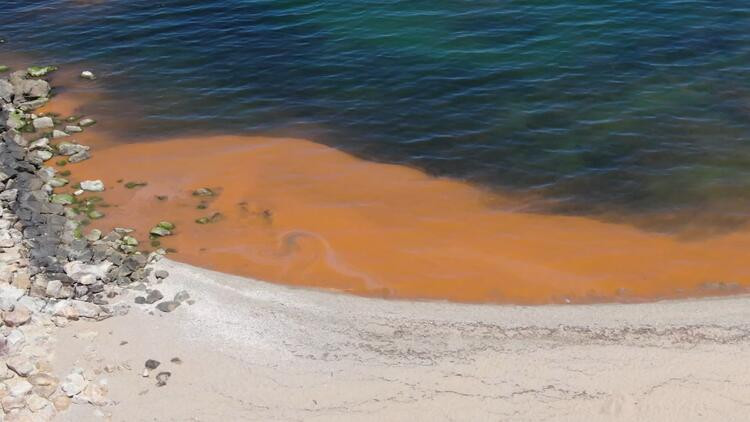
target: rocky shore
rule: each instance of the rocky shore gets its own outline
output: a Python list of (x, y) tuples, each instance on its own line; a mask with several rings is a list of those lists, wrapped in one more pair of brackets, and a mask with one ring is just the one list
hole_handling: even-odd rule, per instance
[[(134, 302), (155, 306), (161, 312), (170, 312), (189, 298), (185, 291), (172, 301), (148, 285), (168, 277), (166, 272), (151, 273), (147, 265), (158, 259), (164, 251), (142, 252), (130, 228), (117, 228), (109, 233), (85, 229), (89, 222), (104, 215), (98, 208), (101, 200), (94, 194), (106, 188), (100, 180), (85, 181), (68, 188), (69, 167), (90, 157), (90, 148), (75, 141), (75, 134), (96, 123), (93, 119), (82, 116), (61, 116), (34, 112), (54, 96), (54, 90), (44, 78), (57, 69), (47, 66), (13, 71), (5, 78), (0, 78), (0, 241), (0, 309), (3, 313), (0, 331), (0, 421), (51, 420), (57, 412), (65, 411), (72, 402), (101, 406), (108, 405), (106, 379), (81, 368), (70, 368), (63, 379), (52, 376), (61, 368), (53, 368), (51, 363), (55, 353), (55, 331), (78, 319), (98, 321), (127, 313), (133, 300), (130, 290), (143, 293)], [(159, 223), (160, 235), (168, 235), (169, 222)], [(93, 73), (84, 70), (81, 78), (94, 79)]]

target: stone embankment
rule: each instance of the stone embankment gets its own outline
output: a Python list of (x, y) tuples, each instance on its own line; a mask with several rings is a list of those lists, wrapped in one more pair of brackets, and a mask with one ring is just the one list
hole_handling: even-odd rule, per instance
[[(169, 300), (155, 304), (163, 298), (159, 291), (147, 289), (149, 271), (147, 264), (157, 259), (162, 251), (147, 254), (140, 251), (138, 242), (127, 228), (119, 228), (105, 234), (95, 229), (84, 231), (90, 220), (104, 216), (96, 207), (102, 199), (92, 194), (105, 188), (101, 181), (85, 181), (71, 188), (66, 177), (70, 175), (69, 165), (90, 158), (90, 148), (75, 141), (74, 135), (97, 122), (87, 117), (34, 114), (52, 96), (52, 86), (43, 78), (56, 68), (47, 66), (15, 71), (0, 80), (0, 259), (0, 309), (2, 313), (0, 332), (0, 420), (50, 420), (73, 402), (102, 406), (108, 404), (106, 379), (78, 368), (71, 368), (63, 379), (52, 376), (61, 369), (52, 367), (56, 329), (78, 319), (100, 320), (128, 312), (125, 290), (134, 288), (145, 291), (146, 301), (166, 310), (173, 310), (180, 301)], [(83, 78), (93, 80), (93, 74), (84, 71)], [(159, 273), (160, 280), (169, 274)]]

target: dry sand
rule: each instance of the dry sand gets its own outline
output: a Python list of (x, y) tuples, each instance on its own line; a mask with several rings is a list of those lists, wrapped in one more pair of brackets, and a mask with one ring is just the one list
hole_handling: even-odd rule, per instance
[[(64, 329), (58, 340), (58, 368), (76, 363), (91, 370), (108, 364), (131, 367), (106, 374), (115, 405), (100, 408), (115, 421), (368, 420), (566, 420), (741, 421), (750, 416), (750, 296), (630, 305), (561, 305), (537, 307), (476, 305), (434, 302), (386, 301), (276, 285), (209, 271), (163, 259), (158, 265), (172, 274), (159, 287), (167, 296), (185, 288), (197, 302), (166, 314), (138, 304), (127, 315), (96, 323), (78, 322)], [(151, 358), (163, 362), (157, 371), (170, 371), (173, 375), (165, 387), (155, 387), (154, 375), (142, 377), (144, 360)], [(99, 420), (90, 407), (76, 405), (60, 419), (73, 421)], [(183, 360), (181, 364), (169, 362), (174, 356)]]

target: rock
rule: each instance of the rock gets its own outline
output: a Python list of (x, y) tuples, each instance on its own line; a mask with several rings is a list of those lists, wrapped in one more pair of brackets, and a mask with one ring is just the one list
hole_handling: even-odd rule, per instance
[(10, 332), (6, 338), (6, 344), (11, 350), (20, 349), (25, 342), (25, 336), (19, 329), (15, 329)]
[(71, 163), (75, 163), (79, 162), (84, 161), (90, 158), (90, 155), (88, 151), (83, 151), (74, 154), (70, 156), (69, 161)]
[(166, 313), (171, 312), (177, 308), (180, 304), (179, 302), (171, 301), (164, 301), (157, 304), (156, 308), (161, 311)]
[(28, 145), (28, 149), (30, 150), (41, 149), (48, 149), (49, 147), (49, 139), (45, 137), (42, 137), (32, 142)]
[(131, 236), (125, 235), (127, 236), (123, 236), (121, 240), (124, 245), (131, 246), (138, 246), (139, 243), (138, 240)]
[(49, 401), (35, 394), (33, 394), (27, 398), (26, 402), (29, 408), (33, 412), (38, 412), (51, 404)]
[(175, 229), (175, 225), (172, 223), (168, 221), (162, 221), (157, 224), (157, 227), (160, 227), (166, 230), (167, 230), (171, 231)]
[(32, 391), (33, 385), (23, 378), (14, 378), (9, 380), (5, 381), (5, 383), (8, 387), (8, 391), (10, 396), (17, 397), (22, 397), (26, 395)]
[(66, 274), (74, 280), (78, 281), (83, 274), (93, 274), (96, 278), (101, 280), (105, 279), (107, 273), (113, 265), (113, 262), (105, 261), (98, 264), (86, 264), (80, 261), (73, 261), (64, 265), (63, 268)]
[(58, 69), (58, 67), (54, 66), (32, 66), (27, 69), (28, 75), (34, 77), (40, 77), (45, 76), (50, 73)]
[(65, 379), (60, 385), (61, 390), (69, 397), (71, 397), (82, 392), (88, 383), (81, 373), (74, 372), (69, 374)]
[(28, 99), (47, 98), (51, 89), (49, 83), (43, 80), (28, 80), (22, 79), (13, 81), (11, 82), (14, 84), (16, 97), (24, 97)]
[[(23, 409), (25, 406), (25, 399), (22, 397), (7, 396), (2, 398), (1, 402), (3, 410), (7, 413), (13, 410), (19, 409)], [(9, 420), (7, 417), (5, 420)]]
[(86, 239), (93, 242), (98, 240), (102, 237), (102, 232), (98, 229), (93, 229), (86, 235)]
[(0, 248), (11, 248), (15, 246), (15, 242), (8, 231), (3, 231), (1, 232), (0, 233)]
[(183, 290), (175, 294), (173, 301), (181, 303), (187, 301), (190, 297), (189, 293), (185, 290)]
[(51, 197), (50, 202), (57, 204), (64, 205), (68, 205), (72, 204), (75, 200), (73, 196), (69, 194), (53, 194)]
[(103, 316), (106, 316), (101, 307), (95, 304), (78, 300), (64, 300), (55, 304), (52, 310), (53, 315), (75, 320), (81, 317), (93, 319), (98, 319)]
[(83, 130), (80, 126), (74, 125), (66, 125), (64, 129), (66, 133), (79, 133), (83, 131)]
[(160, 362), (156, 360), (150, 359), (148, 359), (145, 363), (145, 367), (150, 370), (153, 370), (157, 368), (160, 364)]
[[(10, 303), (14, 305), (19, 300), (24, 296), (26, 290), (7, 285), (0, 285), (0, 303)], [(9, 311), (13, 309), (2, 309)]]
[(6, 80), (0, 78), (0, 100), (7, 102), (10, 102), (12, 97), (14, 93), (14, 89), (13, 85)]
[(30, 321), (31, 317), (31, 313), (26, 307), (20, 306), (16, 306), (14, 310), (10, 312), (3, 312), (3, 320), (6, 325), (10, 327), (15, 327), (23, 325)]
[(84, 79), (93, 80), (95, 79), (95, 74), (94, 76), (93, 72), (87, 70), (81, 72), (80, 77)]
[(85, 286), (94, 285), (97, 281), (97, 279), (95, 275), (87, 273), (85, 273), (79, 277), (78, 282)]
[(103, 218), (105, 215), (105, 214), (97, 210), (92, 210), (87, 213), (87, 215), (90, 219), (94, 220)]
[(152, 304), (157, 302), (162, 299), (164, 297), (162, 293), (158, 290), (151, 290), (147, 295), (145, 300), (147, 304)]
[(109, 404), (109, 401), (105, 398), (108, 391), (105, 384), (96, 384), (90, 383), (80, 395), (79, 397), (89, 403), (96, 406), (103, 406)]
[(81, 153), (86, 152), (91, 148), (87, 146), (74, 143), (66, 142), (62, 142), (57, 145), (57, 149), (59, 154), (65, 156), (72, 156)]
[(22, 377), (27, 377), (32, 374), (36, 371), (36, 366), (30, 361), (28, 357), (20, 355), (11, 357), (7, 360), (6, 365), (8, 368), (17, 374)]
[(182, 364), (182, 360), (178, 357), (174, 357), (169, 361), (171, 362), (178, 365)]
[(85, 191), (96, 192), (100, 192), (104, 191), (104, 183), (100, 180), (85, 180), (80, 183), (80, 187)]
[(13, 129), (19, 129), (26, 126), (27, 122), (24, 117), (24, 113), (20, 110), (14, 110), (9, 112), (8, 112), (5, 124), (8, 128)]
[(172, 234), (169, 230), (159, 226), (156, 226), (150, 230), (150, 234), (156, 236), (162, 237), (163, 236), (168, 236)]
[(94, 125), (97, 122), (94, 120), (89, 118), (85, 118), (79, 121), (79, 126), (82, 127), (86, 127)]
[(55, 129), (52, 133), (52, 137), (55, 139), (71, 136), (69, 134), (63, 131)]
[(68, 409), (71, 403), (71, 399), (67, 396), (63, 395), (55, 396), (52, 400), (53, 405), (55, 409), (61, 412)]
[(37, 386), (55, 386), (55, 387), (59, 384), (59, 380), (55, 377), (46, 373), (38, 373), (29, 377), (28, 380), (32, 385)]
[(166, 385), (168, 380), (171, 376), (171, 372), (167, 372), (165, 371), (166, 372), (160, 372), (156, 377), (157, 384), (156, 382), (157, 387), (161, 387)]
[(214, 191), (208, 188), (200, 188), (192, 192), (192, 196), (207, 197), (213, 196), (215, 195)]
[(134, 298), (134, 303), (139, 304), (145, 304), (146, 302), (146, 298), (142, 296), (138, 296)]
[(60, 298), (62, 290), (63, 284), (60, 280), (50, 280), (47, 285), (45, 292), (46, 296), (54, 298)]
[(54, 122), (52, 118), (48, 117), (39, 117), (41, 118), (37, 118), (32, 121), (33, 125), (34, 128), (38, 130), (42, 129), (46, 129), (54, 127)]
[(169, 275), (169, 273), (167, 271), (163, 270), (156, 270), (154, 274), (157, 279), (166, 279)]

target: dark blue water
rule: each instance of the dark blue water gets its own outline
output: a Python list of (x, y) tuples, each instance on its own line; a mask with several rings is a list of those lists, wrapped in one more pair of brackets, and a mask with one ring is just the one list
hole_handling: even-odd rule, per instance
[(735, 0), (571, 0), (381, 1), (111, 0), (101, 2), (62, 0), (0, 0), (0, 35), (8, 40), (0, 49), (45, 57), (45, 62), (94, 68), (112, 97), (136, 99), (141, 119), (133, 119), (134, 134), (206, 131), (294, 134), (327, 143), (370, 159), (416, 166), (433, 174), (456, 177), (506, 192), (534, 193), (545, 199), (545, 210), (624, 219), (638, 223), (659, 220), (658, 226), (680, 227), (697, 221), (731, 227), (744, 223), (750, 213), (750, 2)]

